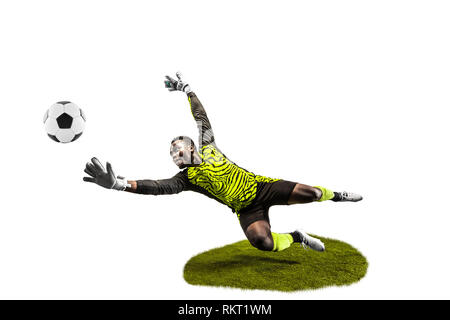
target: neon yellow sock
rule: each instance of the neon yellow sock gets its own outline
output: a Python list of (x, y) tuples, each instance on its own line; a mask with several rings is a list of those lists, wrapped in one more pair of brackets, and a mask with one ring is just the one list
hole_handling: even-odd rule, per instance
[(330, 190), (323, 187), (318, 186), (314, 186), (314, 188), (317, 188), (321, 190), (322, 191), (322, 195), (320, 199), (318, 200), (319, 202), (333, 199), (334, 197), (334, 192)]
[(280, 234), (271, 232), (272, 235), (274, 244), (272, 251), (276, 252), (284, 250), (288, 248), (294, 242), (293, 239), (292, 235), (288, 234)]

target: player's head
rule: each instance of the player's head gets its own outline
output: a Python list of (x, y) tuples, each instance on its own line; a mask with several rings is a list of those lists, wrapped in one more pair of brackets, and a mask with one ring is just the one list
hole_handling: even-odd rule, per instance
[(194, 155), (197, 151), (194, 141), (190, 138), (186, 136), (177, 136), (171, 141), (170, 154), (175, 164), (181, 169), (190, 165), (194, 164)]

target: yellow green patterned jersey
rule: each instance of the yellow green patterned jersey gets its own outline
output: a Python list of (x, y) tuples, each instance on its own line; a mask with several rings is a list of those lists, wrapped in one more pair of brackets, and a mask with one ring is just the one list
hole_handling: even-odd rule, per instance
[(202, 164), (192, 167), (188, 167), (187, 172), (188, 179), (190, 183), (203, 189), (209, 194), (237, 212), (249, 205), (256, 196), (257, 186), (257, 182), (272, 182), (280, 180), (257, 175), (238, 166), (224, 156), (215, 146), (211, 144), (203, 146), (200, 154), (203, 160)]
[(197, 124), (199, 132), (199, 144), (198, 149), (200, 156), (203, 160), (201, 164), (190, 166), (181, 171), (170, 179), (152, 180), (137, 180), (137, 193), (158, 195), (167, 194), (173, 194), (188, 190), (192, 191), (199, 192), (224, 204), (231, 208), (234, 212), (238, 212), (250, 204), (255, 197), (259, 183), (271, 183), (280, 180), (257, 175), (240, 167), (228, 159), (219, 149), (216, 145), (210, 122), (202, 105), (194, 93), (190, 92), (188, 96), (192, 114)]

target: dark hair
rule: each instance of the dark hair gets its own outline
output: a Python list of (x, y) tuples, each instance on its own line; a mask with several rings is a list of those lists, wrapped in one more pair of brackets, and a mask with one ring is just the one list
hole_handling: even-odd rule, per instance
[(194, 142), (190, 137), (186, 136), (178, 136), (173, 139), (172, 138), (171, 144), (177, 141), (182, 141), (188, 143), (189, 147), (191, 147), (191, 146), (195, 149), (196, 147)]

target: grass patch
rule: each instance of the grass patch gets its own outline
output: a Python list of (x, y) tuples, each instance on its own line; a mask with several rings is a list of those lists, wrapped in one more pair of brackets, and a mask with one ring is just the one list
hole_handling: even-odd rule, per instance
[(184, 270), (184, 278), (189, 284), (196, 285), (229, 287), (245, 289), (256, 289), (286, 291), (308, 290), (331, 286), (348, 285), (358, 281), (365, 276), (368, 266), (366, 258), (357, 250), (347, 243), (336, 240), (313, 236), (322, 240), (326, 247), (325, 253), (301, 249), (297, 243), (282, 252), (265, 252), (253, 248), (247, 240), (237, 242), (223, 247), (210, 250), (193, 257), (186, 264)]

